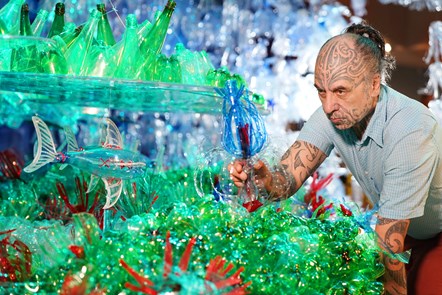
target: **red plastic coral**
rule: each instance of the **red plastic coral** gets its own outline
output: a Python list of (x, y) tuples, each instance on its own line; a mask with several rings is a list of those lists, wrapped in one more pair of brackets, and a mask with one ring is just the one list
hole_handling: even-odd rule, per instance
[(332, 203), (325, 205), (325, 199), (321, 196), (317, 195), (319, 191), (327, 186), (331, 182), (333, 178), (333, 174), (329, 174), (327, 177), (322, 179), (318, 181), (318, 174), (316, 171), (313, 175), (313, 179), (309, 190), (304, 197), (304, 202), (309, 205), (312, 212), (316, 212), (316, 217), (320, 216), (333, 207)]
[[(234, 288), (223, 294), (228, 295), (240, 295), (247, 294), (246, 289), (251, 283), (251, 282), (241, 285), (242, 281), (240, 275), (244, 268), (242, 267), (238, 269), (235, 273), (228, 277), (227, 278), (227, 273), (233, 269), (233, 265), (231, 262), (224, 268), (226, 261), (219, 256), (212, 260), (207, 267), (205, 279), (206, 283), (204, 285), (206, 289), (204, 294), (209, 294), (212, 290), (213, 285), (218, 290), (224, 289), (230, 287)], [(119, 260), (122, 266), (137, 282), (139, 286), (126, 282), (125, 287), (131, 291), (140, 292), (144, 294), (155, 295), (159, 292), (154, 287), (154, 283), (147, 278), (140, 275), (122, 259)], [(170, 232), (167, 232), (166, 237), (166, 243), (164, 257), (164, 262), (163, 279), (167, 280), (169, 277), (173, 267), (173, 258), (172, 247), (170, 243)], [(196, 241), (196, 240), (193, 236), (188, 243), (178, 265), (181, 272), (176, 272), (175, 275), (180, 276), (185, 275), (188, 269), (191, 254)]]
[(11, 233), (15, 231), (15, 229), (4, 232), (0, 232), (0, 236), (6, 234), (6, 237), (0, 240), (0, 275), (0, 282), (12, 282), (23, 281), (31, 276), (32, 258), (32, 254), (29, 248), (26, 244), (16, 238), (14, 242), (11, 242)]

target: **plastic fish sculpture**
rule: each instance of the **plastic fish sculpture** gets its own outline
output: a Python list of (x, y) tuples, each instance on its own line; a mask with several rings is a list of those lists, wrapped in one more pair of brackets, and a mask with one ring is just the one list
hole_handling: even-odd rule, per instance
[(121, 135), (117, 127), (112, 120), (106, 119), (107, 127), (101, 136), (100, 145), (95, 146), (79, 147), (77, 142), (73, 133), (69, 128), (65, 128), (68, 145), (66, 152), (57, 152), (55, 146), (50, 130), (44, 121), (38, 117), (34, 116), (32, 120), (36, 130), (37, 140), (37, 144), (32, 163), (23, 169), (25, 172), (30, 173), (50, 163), (61, 163), (62, 165), (60, 169), (64, 169), (68, 164), (74, 166), (91, 174), (91, 181), (89, 184), (88, 192), (93, 189), (101, 177), (105, 185), (107, 192), (105, 205), (102, 209), (109, 209), (117, 202), (121, 194), (123, 186), (123, 180), (142, 176), (145, 172), (148, 165), (151, 161), (140, 153), (124, 149)]

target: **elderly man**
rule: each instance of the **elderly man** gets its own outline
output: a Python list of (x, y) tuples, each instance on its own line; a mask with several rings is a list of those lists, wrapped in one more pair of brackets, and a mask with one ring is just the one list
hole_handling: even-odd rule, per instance
[[(350, 25), (343, 34), (333, 37), (325, 43), (318, 54), (315, 70), (315, 84), (322, 106), (315, 112), (304, 126), (294, 144), (289, 148), (280, 161), (281, 168), (272, 171), (260, 160), (254, 167), (255, 182), (275, 200), (289, 197), (295, 193), (331, 152), (335, 148), (370, 200), (379, 206), (376, 230), (380, 240), (379, 246), (387, 250), (380, 254), (386, 269), (383, 277), (386, 294), (442, 294), (442, 240), (441, 236), (442, 220), (442, 129), (430, 111), (422, 104), (405, 96), (386, 85), (391, 71), (394, 67), (394, 59), (386, 52), (384, 39), (378, 31), (365, 23)], [(230, 164), (231, 177), (238, 187), (242, 187), (247, 177), (241, 162)], [(412, 247), (412, 254), (406, 271), (404, 263), (386, 254), (388, 252), (401, 253)]]

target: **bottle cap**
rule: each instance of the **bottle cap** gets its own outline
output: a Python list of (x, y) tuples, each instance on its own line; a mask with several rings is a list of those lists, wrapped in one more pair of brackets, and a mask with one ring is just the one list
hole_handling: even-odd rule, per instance
[(60, 15), (64, 15), (65, 13), (65, 7), (64, 3), (60, 2), (58, 2), (57, 4), (56, 2), (55, 10), (55, 14)]

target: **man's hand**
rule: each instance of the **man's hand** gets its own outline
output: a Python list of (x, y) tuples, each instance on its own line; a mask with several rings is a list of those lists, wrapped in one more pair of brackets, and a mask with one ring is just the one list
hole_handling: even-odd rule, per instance
[(230, 177), (238, 188), (244, 187), (244, 183), (248, 178), (252, 171), (253, 180), (257, 186), (257, 187), (262, 188), (269, 192), (271, 191), (272, 175), (270, 171), (263, 161), (259, 160), (254, 164), (251, 171), (247, 164), (245, 160), (237, 160), (227, 166), (230, 174)]
[[(258, 188), (263, 189), (268, 193), (269, 199), (274, 201), (288, 198), (294, 194), (302, 185), (305, 181), (319, 166), (326, 159), (326, 154), (314, 145), (303, 141), (297, 141), (285, 152), (276, 168), (271, 171), (262, 160), (257, 161), (253, 167), (253, 178)], [(242, 188), (249, 175), (248, 167), (245, 160), (238, 160), (228, 166), (230, 176), (236, 186)]]

